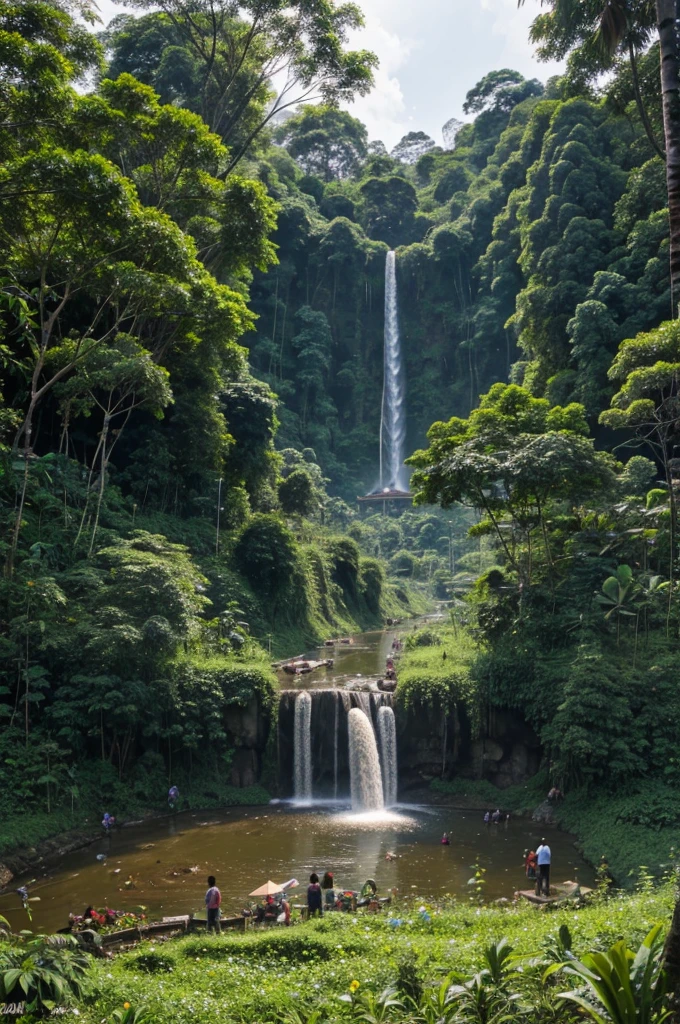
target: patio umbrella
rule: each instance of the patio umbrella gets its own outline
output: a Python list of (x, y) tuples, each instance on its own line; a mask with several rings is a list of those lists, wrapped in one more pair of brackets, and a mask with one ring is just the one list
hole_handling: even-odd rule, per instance
[(282, 888), (281, 884), (275, 883), (269, 879), (265, 884), (261, 886), (249, 894), (251, 896), (261, 896), (274, 895), (281, 892)]

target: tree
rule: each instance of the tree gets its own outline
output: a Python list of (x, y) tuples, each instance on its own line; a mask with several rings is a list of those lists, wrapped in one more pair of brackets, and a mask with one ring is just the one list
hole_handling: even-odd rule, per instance
[[(411, 481), (417, 504), (438, 504), (447, 509), (458, 501), (480, 510), (486, 515), (480, 529), (493, 534), (518, 579), (521, 597), (532, 583), (533, 567), (532, 533), (538, 531), (551, 577), (554, 569), (545, 518), (549, 503), (561, 500), (578, 501), (580, 497), (613, 483), (612, 460), (606, 454), (595, 451), (588, 437), (583, 406), (551, 407), (547, 400), (534, 398), (528, 391), (516, 385), (495, 384), (466, 420), (455, 417), (445, 423), (434, 423), (428, 434), (431, 448), (414, 453), (406, 463), (416, 468)], [(523, 549), (516, 541), (523, 540)]]
[(347, 112), (330, 105), (315, 106), (307, 105), (275, 131), (275, 138), (283, 145), (307, 174), (319, 175), (326, 182), (353, 176), (367, 156), (367, 130), (362, 123)]
[[(677, 35), (678, 0), (614, 0), (604, 3), (600, 0), (547, 0), (550, 11), (538, 16), (532, 27), (532, 39), (543, 43), (539, 54), (548, 59), (574, 50), (582, 66), (588, 67), (591, 75), (605, 69), (612, 55), (623, 48), (628, 52), (634, 76), (637, 53), (649, 42), (656, 27), (660, 50), (660, 74), (665, 146), (666, 180), (670, 225), (670, 269), (673, 316), (677, 313), (680, 300), (680, 54)], [(657, 152), (662, 152), (656, 141), (637, 85), (636, 98), (646, 132)]]
[(296, 545), (292, 534), (276, 515), (257, 514), (252, 517), (239, 536), (234, 551), (237, 566), (259, 595), (267, 600), (273, 621), (284, 597), (295, 586)]
[[(290, 108), (317, 99), (330, 103), (366, 94), (372, 85), (377, 58), (368, 51), (349, 51), (344, 48), (347, 32), (361, 27), (364, 21), (359, 8), (350, 2), (336, 6), (328, 0), (282, 2), (278, 0), (249, 0), (239, 5), (230, 0), (161, 0), (154, 26), (156, 32), (167, 32), (167, 43), (153, 42), (146, 71), (157, 85), (165, 78), (232, 150), (223, 173), (229, 174), (268, 124)], [(109, 39), (114, 70), (135, 71), (135, 67), (117, 59), (118, 31), (116, 25)], [(138, 38), (143, 29), (126, 22), (123, 26), (125, 50), (131, 56), (136, 56), (140, 46), (130, 46), (129, 33)], [(146, 11), (151, 5), (148, 0), (124, 0), (130, 6)]]
[(287, 477), (280, 481), (278, 488), (279, 502), (284, 513), (290, 515), (307, 516), (318, 509), (319, 503), (311, 476), (303, 469), (294, 469)]
[(457, 118), (451, 117), (442, 127), (442, 134), (445, 150), (451, 150), (455, 148), (456, 137), (459, 131), (463, 126), (464, 122)]
[(526, 81), (520, 73), (510, 69), (502, 69), (488, 74), (475, 85), (466, 95), (462, 110), (467, 114), (479, 114), (485, 111), (509, 113), (518, 103), (531, 96), (540, 96), (543, 92), (543, 85), (536, 79)]
[(671, 604), (675, 577), (677, 520), (677, 505), (675, 477), (678, 464), (673, 454), (679, 440), (678, 425), (680, 414), (680, 323), (670, 320), (655, 330), (623, 341), (609, 371), (609, 377), (620, 386), (611, 401), (612, 408), (601, 413), (600, 422), (612, 428), (633, 429), (642, 443), (649, 446), (663, 467), (667, 488), (669, 511), (669, 537), (670, 545), (668, 574), (670, 583), (668, 597), (667, 632), (670, 627)]
[(359, 187), (363, 202), (363, 217), (369, 237), (385, 242), (392, 248), (413, 240), (414, 228), (414, 219), (417, 208), (417, 196), (413, 185), (403, 178), (396, 176), (385, 178), (370, 178)]
[(421, 131), (413, 131), (408, 133), (395, 145), (390, 154), (392, 158), (402, 163), (410, 164), (415, 164), (420, 157), (435, 146), (434, 141), (425, 133)]

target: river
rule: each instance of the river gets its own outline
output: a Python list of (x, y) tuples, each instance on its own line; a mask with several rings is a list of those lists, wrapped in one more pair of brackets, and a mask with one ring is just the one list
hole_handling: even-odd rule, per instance
[[(187, 812), (122, 829), (65, 858), (64, 862), (29, 888), (41, 900), (32, 904), (33, 922), (29, 923), (16, 895), (10, 892), (0, 896), (0, 912), (16, 928), (32, 927), (34, 931), (51, 931), (67, 925), (69, 910), (80, 914), (88, 904), (131, 910), (143, 905), (151, 918), (202, 910), (207, 874), (215, 874), (223, 894), (224, 914), (238, 913), (247, 901), (248, 893), (269, 879), (280, 883), (297, 876), (303, 901), (309, 872), (332, 870), (339, 885), (359, 889), (367, 877), (374, 877), (382, 894), (395, 886), (401, 894), (427, 901), (449, 893), (468, 898), (475, 859), (486, 869), (484, 898), (512, 897), (514, 890), (525, 886), (522, 852), (546, 836), (553, 850), (553, 881), (573, 879), (576, 869), (583, 884), (593, 883), (593, 871), (576, 852), (570, 835), (520, 818), (498, 826), (484, 826), (481, 812), (439, 807), (398, 806), (395, 811), (366, 816), (354, 815), (339, 805), (313, 806), (305, 810), (286, 804), (194, 814)], [(451, 846), (442, 846), (440, 840), (444, 830), (451, 836)], [(387, 852), (398, 854), (394, 862), (384, 860)], [(105, 863), (97, 861), (97, 854), (107, 854)], [(16, 879), (15, 886), (30, 879)]]

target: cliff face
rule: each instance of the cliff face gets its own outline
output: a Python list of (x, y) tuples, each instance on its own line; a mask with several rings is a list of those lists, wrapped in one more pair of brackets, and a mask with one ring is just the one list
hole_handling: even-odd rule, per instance
[(242, 788), (257, 784), (261, 779), (264, 755), (270, 731), (269, 716), (263, 710), (261, 704), (256, 697), (252, 697), (244, 707), (233, 705), (227, 706), (224, 712), (224, 725), (235, 749), (231, 767), (231, 784)]
[[(495, 711), (489, 713), (479, 736), (473, 738), (471, 724), (462, 707), (456, 708), (447, 716), (424, 704), (396, 714), (400, 792), (404, 792), (430, 778), (457, 775), (487, 779), (501, 788), (526, 780), (538, 770), (542, 753), (538, 738), (517, 712)], [(310, 690), (312, 700), (311, 748), (314, 793), (324, 797), (343, 796), (349, 792), (349, 775), (347, 713), (351, 707), (359, 707), (370, 715), (376, 728), (378, 707), (391, 701), (390, 695), (328, 690)], [(296, 690), (281, 691), (276, 738), (276, 770), (278, 795), (284, 799), (294, 793), (294, 735)], [(256, 745), (250, 745), (253, 756), (249, 764), (254, 764)]]

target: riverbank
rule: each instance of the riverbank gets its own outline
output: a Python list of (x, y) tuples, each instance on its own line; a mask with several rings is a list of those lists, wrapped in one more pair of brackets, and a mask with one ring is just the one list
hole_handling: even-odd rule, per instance
[[(603, 856), (618, 886), (631, 887), (641, 872), (649, 871), (656, 877), (662, 876), (680, 848), (680, 829), (664, 817), (668, 803), (674, 799), (670, 787), (649, 779), (623, 794), (590, 793), (580, 789), (566, 795), (565, 799), (551, 809), (554, 824), (577, 837), (579, 851), (588, 862), (596, 866)], [(449, 781), (435, 780), (429, 784), (433, 802), (440, 804), (450, 802), (462, 807), (502, 807), (504, 811), (529, 817), (544, 802), (549, 786), (547, 773), (540, 772), (525, 784), (500, 790), (487, 781), (458, 778)]]
[[(541, 978), (554, 949), (559, 954), (558, 932), (568, 926), (576, 956), (592, 948), (604, 949), (622, 937), (635, 949), (658, 920), (667, 924), (673, 903), (673, 885), (669, 882), (655, 889), (646, 884), (633, 894), (615, 893), (580, 907), (572, 905), (545, 914), (526, 903), (482, 906), (476, 898), (429, 904), (418, 891), (397, 900), (382, 914), (326, 915), (321, 921), (245, 935), (195, 936), (162, 943), (152, 941), (93, 968), (101, 991), (97, 1001), (78, 1008), (87, 1024), (99, 1024), (124, 1007), (165, 1023), (234, 1024), (280, 1020), (286, 1024), (313, 1019), (322, 1022), (357, 1019), (347, 998), (352, 990), (361, 998), (375, 997), (388, 985), (397, 985), (396, 997), (437, 995), (428, 983), (444, 979), (453, 968), (469, 977), (485, 967), (484, 949), (506, 937), (514, 954), (528, 958), (502, 967), (507, 992), (517, 993), (520, 1003), (506, 1019), (528, 1019), (526, 1011), (539, 1004), (549, 1013), (555, 1012), (554, 997), (563, 987), (542, 985)], [(412, 1021), (415, 1015), (393, 1007), (389, 1020)], [(439, 1019), (439, 1014), (418, 1019)]]

